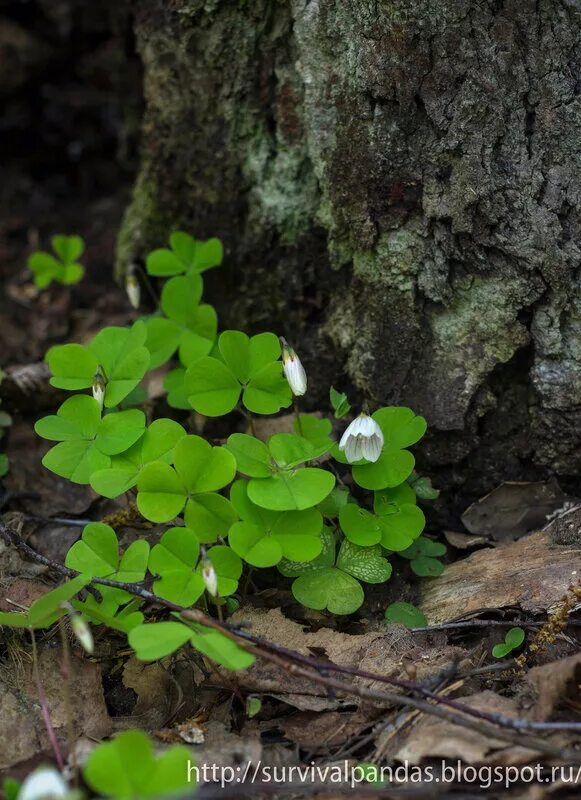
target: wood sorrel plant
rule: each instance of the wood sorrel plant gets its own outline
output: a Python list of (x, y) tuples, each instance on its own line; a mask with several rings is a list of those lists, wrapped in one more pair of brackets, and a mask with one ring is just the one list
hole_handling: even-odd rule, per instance
[[(385, 407), (357, 417), (343, 429), (339, 444), (333, 437), (331, 419), (297, 414), (293, 432), (274, 433), (265, 442), (250, 432), (232, 432), (224, 443), (216, 446), (172, 419), (148, 420), (137, 406), (145, 395), (140, 385), (147, 372), (173, 361), (165, 380), (168, 405), (216, 418), (241, 408), (252, 424), (252, 415), (275, 415), (307, 391), (307, 377), (297, 354), (272, 331), (250, 337), (236, 329), (219, 332), (214, 307), (203, 302), (203, 271), (220, 265), (223, 254), (219, 240), (197, 241), (183, 232), (172, 233), (169, 248), (150, 253), (145, 264), (150, 276), (166, 278), (158, 311), (126, 327), (104, 327), (87, 346), (67, 344), (51, 348), (47, 355), (52, 385), (75, 393), (55, 413), (36, 422), (36, 433), (56, 443), (46, 454), (42, 463), (57, 475), (91, 487), (107, 499), (135, 491), (138, 510), (149, 521), (169, 525), (155, 546), (137, 540), (121, 555), (115, 531), (103, 523), (88, 524), (67, 555), (66, 566), (81, 573), (57, 601), (44, 600), (44, 610), (3, 616), (0, 623), (44, 626), (72, 609), (87, 620), (125, 632), (140, 658), (158, 659), (189, 641), (196, 649), (232, 669), (247, 666), (254, 658), (218, 631), (183, 621), (145, 622), (139, 598), (120, 588), (100, 586), (98, 596), (76, 597), (94, 576), (132, 585), (148, 580), (156, 596), (180, 607), (212, 603), (227, 611), (232, 606), (244, 571), (272, 568), (291, 579), (294, 597), (305, 606), (338, 614), (352, 614), (364, 603), (364, 585), (389, 581), (394, 552), (407, 557), (420, 574), (437, 574), (443, 547), (419, 538), (426, 520), (415, 499), (433, 494), (428, 482), (414, 474), (414, 458), (409, 448), (425, 434), (426, 421), (406, 407)], [(331, 388), (330, 397), (335, 419), (344, 418), (351, 410), (346, 396)], [(133, 279), (128, 289), (132, 305), (140, 298)]]

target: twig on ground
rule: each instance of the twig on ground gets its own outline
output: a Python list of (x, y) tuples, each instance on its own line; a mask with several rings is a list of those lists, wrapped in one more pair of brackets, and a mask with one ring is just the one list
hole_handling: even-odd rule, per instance
[[(494, 737), (575, 763), (581, 763), (581, 754), (574, 751), (564, 750), (536, 737), (524, 735), (523, 731), (581, 731), (581, 723), (534, 722), (481, 711), (437, 694), (415, 683), (357, 669), (320, 661), (248, 633), (241, 627), (218, 621), (197, 609), (188, 609), (166, 600), (139, 585), (95, 577), (91, 579), (94, 584), (122, 589), (147, 601), (180, 613), (183, 618), (215, 629), (256, 655), (280, 667), (287, 672), (315, 682), (330, 690), (399, 707), (409, 707), (444, 719), (451, 723), (472, 729), (488, 737)], [(24, 542), (18, 534), (0, 521), (0, 537), (38, 562), (50, 567), (66, 577), (75, 577), (80, 573), (40, 554)], [(328, 672), (335, 672), (389, 685), (412, 692), (419, 697), (378, 690), (329, 677)]]

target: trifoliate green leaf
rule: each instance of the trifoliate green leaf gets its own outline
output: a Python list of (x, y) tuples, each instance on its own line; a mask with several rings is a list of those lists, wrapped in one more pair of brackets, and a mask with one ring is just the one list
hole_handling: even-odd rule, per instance
[(91, 387), (98, 368), (102, 370), (105, 381), (104, 405), (108, 408), (118, 405), (141, 381), (149, 365), (150, 358), (148, 350), (144, 345), (147, 334), (143, 321), (137, 321), (130, 329), (118, 327), (108, 327), (101, 330), (94, 338), (88, 347), (75, 344), (68, 344), (51, 348), (45, 356), (52, 373), (50, 384), (56, 387), (73, 391)]
[(325, 567), (323, 568), (300, 576), (293, 582), (292, 589), (293, 594), (297, 601), (308, 608), (319, 610), (327, 609), (334, 614), (341, 615), (354, 613), (363, 603), (364, 595), (361, 585), (355, 578), (334, 567)]
[(80, 395), (69, 398), (59, 409), (56, 415), (45, 417), (36, 423), (35, 430), (41, 437), (62, 442), (45, 454), (42, 463), (53, 472), (76, 483), (87, 484), (95, 471), (109, 468), (111, 464), (110, 456), (119, 454), (131, 447), (143, 434), (145, 429), (145, 415), (137, 409), (111, 413), (102, 418), (99, 404), (92, 397)]
[(250, 477), (264, 478), (269, 477), (273, 471), (272, 459), (268, 448), (266, 444), (255, 437), (247, 434), (234, 433), (229, 436), (227, 442), (226, 447), (235, 457), (238, 471)]
[(177, 422), (169, 419), (161, 418), (153, 422), (146, 430), (143, 436), (121, 456), (114, 456), (109, 469), (97, 471), (91, 475), (90, 482), (93, 489), (104, 497), (114, 498), (127, 491), (135, 485), (140, 471), (145, 464), (154, 461), (163, 461), (169, 464), (173, 457), (173, 449), (176, 443), (187, 434)]
[(320, 554), (322, 547), (320, 535), (322, 528), (322, 515), (313, 508), (302, 511), (269, 511), (255, 505), (247, 495), (248, 481), (237, 481), (231, 488), (231, 500), (242, 520), (233, 524), (229, 532), (229, 542), (232, 549), (253, 566), (268, 567), (278, 564), (283, 557), (290, 560), (306, 562), (311, 561)]
[(332, 490), (335, 484), (335, 476), (325, 470), (314, 468), (301, 468), (287, 472), (280, 472), (268, 478), (254, 478), (250, 480), (248, 488), (249, 497), (255, 504), (270, 510), (303, 510), (314, 506), (323, 501)]
[(392, 572), (392, 567), (388, 560), (382, 556), (382, 549), (380, 545), (362, 547), (347, 540), (343, 540), (337, 558), (336, 567), (364, 582), (373, 584), (386, 582), (390, 577)]
[(428, 623), (424, 614), (416, 607), (410, 603), (401, 601), (397, 601), (389, 605), (384, 614), (386, 621), (391, 624), (402, 624), (409, 628), (414, 628), (425, 627)]

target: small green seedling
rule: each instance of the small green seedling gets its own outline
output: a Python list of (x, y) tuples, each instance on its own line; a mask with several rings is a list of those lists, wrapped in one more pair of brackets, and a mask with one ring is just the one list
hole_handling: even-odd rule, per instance
[(493, 647), (492, 654), (495, 658), (501, 659), (505, 657), (514, 650), (519, 648), (523, 644), (525, 637), (525, 631), (519, 627), (513, 627), (506, 632), (504, 642), (498, 644)]
[(421, 577), (436, 577), (442, 574), (444, 570), (444, 564), (437, 558), (446, 554), (448, 548), (442, 543), (436, 542), (426, 537), (422, 536), (415, 541), (411, 546), (401, 552), (400, 555), (409, 560), (412, 571), (417, 575)]
[(351, 411), (351, 406), (345, 393), (340, 393), (332, 387), (330, 389), (330, 402), (336, 419), (342, 419)]
[(388, 606), (384, 613), (385, 620), (391, 624), (401, 624), (411, 629), (425, 627), (428, 623), (426, 618), (422, 611), (411, 603), (402, 601), (396, 601)]
[(152, 251), (146, 259), (147, 272), (152, 276), (167, 277), (184, 274), (201, 273), (213, 267), (219, 266), (223, 259), (223, 247), (219, 239), (213, 238), (206, 241), (196, 240), (186, 232), (176, 231), (170, 235), (170, 249), (163, 248)]
[(260, 698), (249, 696), (246, 700), (246, 714), (249, 719), (253, 718), (259, 713), (262, 707), (262, 701)]
[(58, 235), (52, 237), (51, 243), (56, 256), (44, 251), (37, 251), (31, 254), (28, 259), (28, 266), (34, 276), (34, 281), (37, 287), (41, 289), (45, 288), (53, 281), (66, 285), (78, 283), (84, 275), (84, 268), (78, 261), (85, 249), (84, 240), (79, 236), (68, 236)]

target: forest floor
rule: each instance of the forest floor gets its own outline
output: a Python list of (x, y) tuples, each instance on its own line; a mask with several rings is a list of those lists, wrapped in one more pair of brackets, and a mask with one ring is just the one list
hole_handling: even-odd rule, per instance
[[(505, 484), (464, 513), (464, 531), (431, 531), (447, 545), (446, 568), (441, 577), (418, 579), (403, 564), (388, 590), (419, 605), (430, 626), (414, 630), (384, 622), (383, 612), (388, 602), (384, 587), (369, 593), (365, 606), (352, 618), (337, 617), (299, 607), (281, 576), (243, 592), (240, 607), (230, 619), (266, 642), (254, 667), (228, 674), (181, 652), (153, 665), (137, 662), (124, 635), (96, 627), (94, 654), (89, 656), (71, 639), (72, 659), (65, 676), (61, 638), (52, 630), (38, 637), (40, 679), (52, 725), (64, 753), (71, 744), (79, 761), (103, 738), (128, 727), (150, 731), (161, 749), (171, 742), (187, 742), (197, 764), (219, 767), (225, 787), (206, 786), (198, 796), (338, 796), (351, 790), (355, 796), (470, 797), (480, 795), (528, 798), (577, 796), (581, 782), (581, 592), (581, 502), (564, 496), (555, 482), (539, 484)], [(143, 536), (152, 544), (158, 540), (160, 528), (124, 511), (125, 500), (109, 501), (50, 473), (40, 465), (46, 446), (33, 432), (34, 421), (58, 406), (59, 394), (49, 388), (40, 362), (50, 344), (86, 340), (105, 324), (125, 324), (131, 317), (123, 291), (110, 280), (111, 269), (92, 270), (78, 287), (35, 290), (23, 261), (12, 258), (0, 304), (3, 382), (0, 386), (3, 408), (14, 417), (5, 441), (10, 467), (0, 492), (0, 520), (39, 553), (60, 564), (87, 520), (115, 519), (122, 548)], [(42, 717), (28, 634), (0, 629), (0, 774), (19, 778), (54, 756)], [(26, 606), (56, 584), (55, 571), (0, 543), (0, 611)], [(351, 787), (352, 768), (363, 762), (400, 768), (394, 780)], [(506, 659), (493, 658), (491, 651), (515, 625), (525, 630), (524, 644)], [(105, 260), (113, 241), (106, 228), (91, 243), (87, 259)], [(281, 769), (299, 765), (322, 768), (306, 776)], [(486, 772), (469, 771), (498, 766), (497, 780), (487, 787)], [(254, 784), (245, 770), (248, 764), (257, 770)], [(272, 767), (286, 786), (273, 785)], [(66, 693), (77, 700), (67, 712)]]

